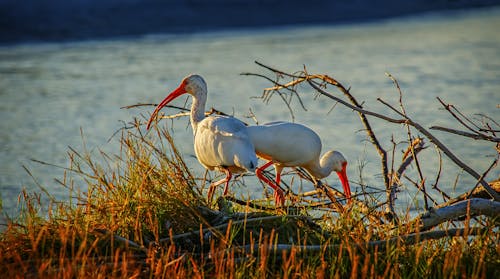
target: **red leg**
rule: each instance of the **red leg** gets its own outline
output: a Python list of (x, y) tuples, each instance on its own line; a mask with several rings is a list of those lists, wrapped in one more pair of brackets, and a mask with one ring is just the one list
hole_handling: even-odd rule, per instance
[[(270, 161), (268, 162), (262, 166), (256, 169), (256, 176), (261, 180), (267, 184), (272, 188), (274, 189), (274, 195), (276, 203), (283, 207), (284, 204), (284, 196), (283, 192), (279, 186), (278, 187), (279, 183), (275, 184), (262, 174), (262, 171), (269, 167), (274, 162)], [(277, 178), (279, 177), (278, 175)]]
[(229, 183), (232, 177), (232, 175), (230, 171), (226, 169), (225, 171), (226, 177), (225, 185), (224, 189), (223, 196), (227, 196), (229, 185)]
[(275, 185), (268, 179), (262, 174), (263, 170), (264, 170), (269, 167), (269, 166), (273, 164), (273, 163), (274, 162), (270, 161), (260, 167), (257, 168), (255, 172), (256, 176), (262, 181), (269, 185), (270, 186), (274, 189), (275, 189), (276, 185)]
[(256, 170), (256, 175), (260, 178), (259, 176), (262, 176), (262, 171), (264, 170), (273, 164), (273, 163), (274, 162), (270, 161), (268, 162), (260, 167), (259, 166)]
[(275, 202), (281, 206), (283, 206), (285, 202), (284, 194), (282, 190), (279, 186), (281, 181), (281, 176), (282, 168), (280, 168), (276, 167), (276, 183), (277, 187), (275, 190), (274, 194)]
[(279, 185), (280, 185), (281, 179), (281, 173), (282, 169), (280, 168), (281, 169), (276, 169), (276, 184)]
[[(217, 186), (223, 183), (225, 183), (224, 194), (225, 196), (226, 194), (229, 182), (229, 179), (230, 181), (232, 175), (231, 174), (228, 170), (225, 170), (226, 176), (225, 178), (210, 184), (207, 195), (209, 203), (213, 202), (212, 201), (214, 191)], [(229, 172), (229, 176), (228, 174)]]

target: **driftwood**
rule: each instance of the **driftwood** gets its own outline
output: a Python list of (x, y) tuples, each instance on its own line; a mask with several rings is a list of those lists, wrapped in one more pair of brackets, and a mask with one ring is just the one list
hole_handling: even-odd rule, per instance
[[(416, 244), (427, 240), (438, 239), (449, 237), (465, 237), (475, 235), (481, 235), (486, 233), (489, 229), (462, 229), (453, 229), (416, 233), (394, 237), (386, 240), (380, 240), (353, 244), (354, 248), (362, 250), (375, 250), (382, 251), (391, 247)], [(246, 245), (233, 248), (239, 250), (243, 250), (247, 253), (257, 253), (264, 249), (273, 254), (281, 255), (285, 252), (289, 252), (293, 249), (304, 253), (308, 252), (329, 251), (335, 251), (347, 248), (337, 244), (327, 245), (307, 245), (285, 244), (277, 244), (273, 245), (265, 244), (255, 244), (253, 245)]]
[(490, 217), (495, 220), (499, 220), (500, 214), (500, 202), (478, 198), (475, 198), (467, 200), (461, 201), (454, 204), (439, 208), (433, 208), (427, 212), (423, 213), (418, 219), (420, 223), (420, 231), (427, 230), (444, 222), (457, 220), (464, 217), (470, 217), (484, 215)]

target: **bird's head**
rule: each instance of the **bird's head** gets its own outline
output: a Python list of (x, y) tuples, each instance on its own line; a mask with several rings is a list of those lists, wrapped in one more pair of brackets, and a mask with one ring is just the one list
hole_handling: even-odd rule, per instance
[(347, 164), (347, 161), (343, 154), (338, 151), (329, 151), (330, 155), (330, 160), (332, 165), (332, 169), (336, 172), (342, 172), (342, 170), (346, 168)]
[(179, 87), (180, 89), (186, 91), (183, 93), (188, 93), (194, 96), (198, 97), (198, 95), (202, 94), (206, 94), (207, 90), (207, 86), (205, 80), (199, 75), (195, 74), (191, 74), (183, 79)]
[(195, 97), (199, 98), (206, 97), (207, 86), (203, 78), (200, 75), (192, 74), (184, 78), (178, 87), (173, 91), (156, 107), (149, 120), (147, 124), (147, 129), (149, 129), (152, 122), (156, 117), (159, 111), (165, 106), (173, 100), (182, 95), (187, 93)]
[(328, 158), (332, 166), (332, 170), (336, 172), (340, 180), (344, 190), (345, 195), (349, 199), (351, 198), (351, 194), (349, 182), (348, 180), (346, 168), (347, 168), (347, 161), (343, 154), (337, 151), (329, 151), (330, 154), (324, 154), (329, 156), (328, 157)]

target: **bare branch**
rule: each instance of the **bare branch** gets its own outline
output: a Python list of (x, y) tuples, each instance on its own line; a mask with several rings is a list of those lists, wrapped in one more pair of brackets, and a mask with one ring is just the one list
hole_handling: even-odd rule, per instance
[[(411, 153), (415, 166), (416, 164), (417, 171), (419, 175), (420, 181), (417, 185), (419, 190), (423, 193), (425, 209), (429, 209), (428, 200), (428, 196), (425, 185), (425, 179), (422, 172), (418, 158), (415, 153), (413, 146), (413, 144), (410, 144), (408, 149), (404, 156), (406, 156)], [(397, 80), (393, 76), (389, 74), (389, 78), (392, 80), (396, 87), (399, 94), (399, 101), (401, 112), (399, 112), (396, 108), (389, 104), (383, 101), (379, 97), (378, 100), (401, 116), (409, 120), (410, 120), (409, 116), (407, 115), (402, 102), (402, 94), (401, 89)], [(412, 137), (410, 126), (407, 122), (405, 125), (407, 132), (407, 137), (409, 142), (413, 142)]]
[(429, 129), (442, 131), (462, 136), (471, 138), (477, 140), (483, 140), (500, 143), (500, 138), (487, 135), (480, 133), (472, 133), (453, 129), (439, 126), (431, 126)]
[[(462, 117), (467, 120), (467, 121), (478, 129), (480, 128), (474, 123), (468, 119), (459, 111), (452, 105), (450, 104), (446, 104), (438, 97), (436, 97), (437, 99), (446, 110), (461, 124), (466, 128), (473, 132), (476, 132), (476, 130), (465, 123), (459, 116), (460, 115)], [(454, 111), (456, 111), (459, 115), (457, 115)]]
[(432, 188), (439, 192), (442, 196), (444, 201), (449, 200), (450, 198), (450, 196), (440, 189), (438, 186), (439, 181), (441, 176), (443, 163), (442, 159), (442, 155), (440, 149), (435, 146), (436, 151), (438, 155), (439, 163), (438, 171), (437, 172), (436, 177), (432, 186)]

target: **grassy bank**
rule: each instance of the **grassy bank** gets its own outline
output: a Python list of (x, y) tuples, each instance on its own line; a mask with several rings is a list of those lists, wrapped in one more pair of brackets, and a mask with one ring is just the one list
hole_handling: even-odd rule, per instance
[[(202, 277), (235, 278), (321, 278), (325, 277), (348, 278), (419, 278), (423, 277), (452, 278), (493, 278), (498, 275), (500, 265), (498, 228), (492, 220), (486, 218), (471, 222), (470, 215), (461, 223), (466, 230), (454, 230), (452, 236), (436, 237), (418, 233), (418, 226), (407, 216), (399, 216), (399, 225), (386, 221), (376, 209), (358, 201), (339, 212), (329, 203), (315, 208), (312, 203), (297, 202), (300, 206), (287, 209), (273, 209), (266, 200), (259, 203), (267, 208), (254, 206), (260, 201), (245, 203), (219, 199), (219, 205), (208, 205), (201, 184), (191, 175), (167, 130), (157, 129), (148, 136), (143, 135), (137, 125), (122, 132), (120, 155), (70, 150), (71, 163), (64, 177), (57, 182), (72, 192), (70, 199), (60, 202), (48, 196), (49, 204), (43, 204), (44, 197), (39, 194), (23, 192), (20, 201), (23, 209), (21, 215), (9, 221), (5, 230), (0, 236), (0, 273), (7, 278), (33, 277), (82, 278), (135, 278), (169, 277), (182, 278)], [(454, 226), (446, 223), (439, 228), (444, 231)], [(482, 230), (473, 229), (472, 224), (482, 223)], [(84, 184), (85, 192), (71, 191), (80, 187)], [(310, 214), (313, 207), (316, 213)]]

